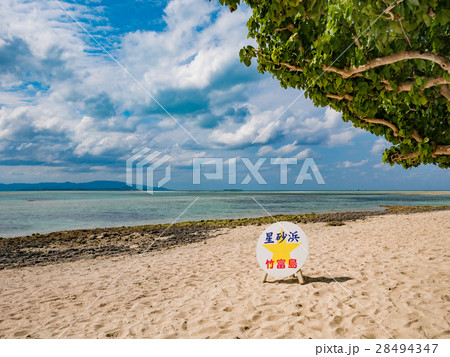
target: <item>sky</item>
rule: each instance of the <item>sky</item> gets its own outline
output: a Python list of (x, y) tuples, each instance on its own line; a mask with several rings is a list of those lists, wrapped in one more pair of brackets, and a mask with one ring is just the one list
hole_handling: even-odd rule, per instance
[[(282, 88), (271, 75), (258, 73), (255, 63), (248, 67), (239, 62), (239, 49), (253, 41), (247, 38), (246, 22), (250, 14), (245, 6), (232, 13), (216, 1), (190, 0), (137, 0), (133, 1), (103, 0), (60, 2), (53, 0), (1, 0), (0, 9), (0, 182), (83, 182), (97, 180), (125, 180), (125, 160), (145, 147), (170, 155), (171, 180), (164, 186), (173, 189), (353, 190), (450, 190), (450, 172), (431, 165), (408, 169), (386, 165), (381, 162), (382, 151), (390, 145), (383, 139), (342, 121), (340, 114), (326, 107), (316, 107), (298, 90)], [(224, 162), (224, 180), (202, 180), (200, 186), (192, 183), (192, 158), (222, 158)], [(314, 160), (325, 182), (319, 185), (314, 178), (295, 185), (296, 177), (307, 157)], [(242, 158), (254, 164), (261, 158), (266, 158), (259, 171), (267, 183), (259, 185), (251, 174), (249, 184), (241, 184), (249, 172)], [(270, 158), (297, 158), (298, 164), (289, 166), (286, 184), (280, 184), (280, 166), (270, 164)], [(237, 185), (228, 184), (229, 162), (236, 157)], [(204, 172), (214, 172), (214, 166), (204, 165)]]

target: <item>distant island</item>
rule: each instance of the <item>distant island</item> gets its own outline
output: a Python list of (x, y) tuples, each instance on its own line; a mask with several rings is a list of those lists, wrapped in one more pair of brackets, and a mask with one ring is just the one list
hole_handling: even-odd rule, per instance
[[(65, 182), (61, 183), (53, 182), (31, 183), (24, 183), (0, 184), (0, 191), (135, 191), (137, 190), (136, 186), (130, 187), (125, 182), (115, 181), (92, 181), (90, 182), (81, 183)], [(153, 191), (173, 191), (162, 187), (161, 188), (153, 187)], [(147, 186), (144, 186), (144, 190), (146, 190)]]

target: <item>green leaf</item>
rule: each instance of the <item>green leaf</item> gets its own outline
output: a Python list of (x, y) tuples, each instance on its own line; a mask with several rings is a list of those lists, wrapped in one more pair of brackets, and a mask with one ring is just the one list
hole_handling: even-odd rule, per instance
[(419, 103), (423, 105), (427, 104), (428, 100), (427, 100), (426, 96), (421, 96), (419, 100), (421, 102)]
[(432, 18), (426, 14), (423, 14), (423, 19), (426, 25), (429, 26), (432, 24)]

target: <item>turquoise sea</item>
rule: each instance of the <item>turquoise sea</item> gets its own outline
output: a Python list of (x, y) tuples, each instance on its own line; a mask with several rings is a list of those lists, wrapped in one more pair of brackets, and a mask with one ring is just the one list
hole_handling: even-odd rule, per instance
[(258, 217), (268, 215), (253, 199), (254, 198), (271, 214), (285, 213), (289, 214), (337, 212), (344, 211), (380, 210), (380, 205), (450, 205), (450, 192), (156, 192), (152, 195), (143, 192), (65, 191), (29, 191), (25, 192), (0, 192), (0, 237), (11, 237), (64, 230), (103, 227), (126, 226), (173, 222), (198, 196), (197, 200), (177, 221), (201, 220), (227, 218)]

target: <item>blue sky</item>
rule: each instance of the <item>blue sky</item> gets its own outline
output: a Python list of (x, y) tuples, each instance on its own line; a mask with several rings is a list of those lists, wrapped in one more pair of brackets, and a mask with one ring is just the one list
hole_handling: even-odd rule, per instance
[[(95, 42), (68, 16), (54, 0), (2, 0), (0, 7), (0, 183), (18, 182), (116, 180), (125, 181), (125, 159), (145, 146), (172, 156), (172, 179), (166, 186), (175, 189), (193, 189), (191, 163), (193, 157), (222, 157), (225, 161), (234, 157), (248, 157), (253, 163), (261, 157), (297, 157), (300, 166), (290, 168), (287, 185), (279, 185), (279, 167), (267, 164), (260, 170), (269, 184), (257, 185), (255, 181), (235, 187), (246, 189), (299, 189), (343, 190), (352, 189), (393, 190), (450, 190), (449, 172), (430, 165), (406, 170), (381, 164), (381, 153), (388, 145), (384, 140), (342, 121), (339, 114), (328, 108), (317, 108), (303, 96), (290, 106), (301, 93), (295, 89), (284, 90), (269, 74), (260, 75), (253, 64), (249, 69), (239, 62), (238, 53), (240, 48), (250, 43), (245, 25), (250, 13), (244, 7), (231, 14), (216, 1), (191, 0), (151, 1), (76, 1), (60, 3), (95, 37)], [(327, 184), (321, 186), (309, 180), (302, 185), (294, 185), (295, 176), (306, 156), (314, 159)], [(203, 183), (202, 189), (230, 188), (225, 179)], [(100, 47), (96, 40), (146, 89), (148, 94), (120, 68)], [(238, 183), (248, 173), (242, 162), (237, 161)], [(152, 96), (199, 142), (194, 141), (173, 119), (158, 106)]]

